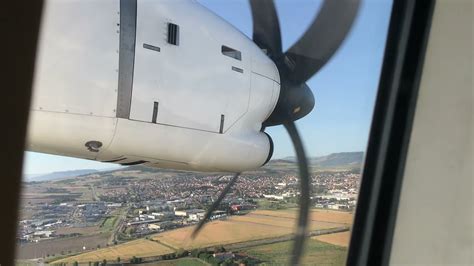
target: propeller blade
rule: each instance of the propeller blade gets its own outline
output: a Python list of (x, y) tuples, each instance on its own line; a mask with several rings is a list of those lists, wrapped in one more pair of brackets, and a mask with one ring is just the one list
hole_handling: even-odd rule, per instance
[(224, 189), (220, 194), (217, 200), (213, 202), (211, 206), (207, 211), (204, 217), (199, 223), (197, 227), (196, 227), (191, 235), (191, 239), (195, 239), (198, 234), (205, 224), (209, 219), (212, 214), (217, 208), (228, 193), (237, 180), (240, 174), (241, 173), (236, 173)]
[(296, 231), (291, 260), (291, 265), (299, 265), (304, 249), (304, 245), (307, 235), (307, 228), (310, 203), (310, 179), (307, 160), (302, 142), (295, 124), (292, 120), (291, 122), (284, 123), (284, 125), (289, 134), (294, 146), (298, 161), (298, 165), (300, 177), (300, 205), (297, 231)]
[(249, 0), (250, 3), (253, 21), (253, 41), (262, 49), (267, 50), (267, 55), (271, 58), (275, 58), (281, 55), (282, 53), (281, 36), (278, 18), (273, 0)]
[(340, 46), (348, 33), (356, 17), (360, 4), (360, 0), (326, 0), (321, 8), (317, 17), (301, 38), (287, 51), (282, 59), (282, 63), (286, 66), (287, 76), (291, 81), (298, 83), (303, 83), (310, 78), (325, 65)]

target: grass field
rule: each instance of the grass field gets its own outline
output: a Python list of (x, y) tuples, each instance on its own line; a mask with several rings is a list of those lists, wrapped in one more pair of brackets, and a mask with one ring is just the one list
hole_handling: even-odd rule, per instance
[(109, 231), (113, 230), (114, 227), (117, 220), (117, 216), (112, 216), (105, 218), (105, 219), (101, 225), (101, 227), (100, 225), (102, 231)]
[(84, 263), (97, 261), (101, 261), (105, 259), (109, 261), (115, 261), (119, 257), (123, 260), (128, 260), (134, 256), (139, 257), (144, 257), (157, 256), (174, 252), (175, 251), (167, 247), (156, 242), (144, 239), (139, 239), (115, 246), (104, 248), (97, 250), (89, 252), (52, 262), (53, 263), (70, 262), (69, 263), (76, 261)]
[(182, 259), (170, 260), (157, 262), (147, 263), (141, 264), (144, 265), (148, 265), (167, 266), (201, 266), (210, 265), (203, 261), (195, 258), (180, 258)]
[(35, 266), (38, 264), (34, 261), (22, 260), (16, 260), (15, 262), (15, 266)]
[[(325, 243), (314, 239), (309, 239), (306, 244), (306, 248), (302, 263), (302, 265), (344, 265), (346, 260), (347, 248)], [(240, 250), (243, 253), (263, 261), (262, 265), (289, 265), (288, 260), (290, 256), (293, 242), (291, 241), (284, 242), (254, 247)]]
[(87, 227), (61, 227), (56, 230), (56, 233), (59, 234), (69, 234), (78, 233), (84, 235), (90, 235), (97, 234), (98, 230), (99, 232), (99, 226), (89, 226)]

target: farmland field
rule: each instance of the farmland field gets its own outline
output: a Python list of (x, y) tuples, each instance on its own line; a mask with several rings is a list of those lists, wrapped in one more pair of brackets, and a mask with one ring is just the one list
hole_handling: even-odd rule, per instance
[(184, 228), (163, 233), (155, 236), (153, 239), (174, 247), (182, 247), (187, 249), (217, 245), (222, 245), (259, 239), (268, 238), (274, 236), (278, 236), (290, 233), (292, 229), (286, 228), (278, 228), (275, 232), (275, 227), (258, 224), (251, 224), (243, 222), (229, 221), (217, 221), (211, 222), (205, 227), (203, 229), (194, 241), (189, 238), (194, 228), (190, 227)]
[[(308, 239), (302, 263), (302, 265), (344, 265), (345, 263), (347, 252), (347, 248), (325, 243), (314, 239)], [(293, 242), (291, 241), (284, 242), (266, 245), (265, 245), (239, 250), (242, 252), (250, 256), (263, 261), (263, 265), (288, 265), (288, 260), (290, 256)]]
[(53, 255), (59, 255), (61, 251), (65, 251), (66, 250), (65, 254), (68, 254), (69, 252), (74, 253), (82, 251), (84, 246), (88, 249), (94, 248), (98, 245), (105, 246), (110, 235), (111, 234), (96, 234), (84, 236), (63, 238), (51, 240), (40, 241), (39, 243), (29, 243), (18, 245), (17, 255), (17, 259), (28, 259), (46, 256), (47, 255), (51, 256)]
[[(208, 223), (202, 230), (194, 241), (189, 239), (194, 227), (186, 227), (157, 234), (151, 237), (152, 240), (140, 239), (115, 246), (101, 249), (65, 259), (55, 262), (63, 262), (67, 261), (72, 262), (76, 260), (84, 262), (101, 260), (105, 259), (110, 260), (114, 260), (119, 256), (124, 260), (129, 259), (133, 256), (140, 257), (148, 257), (161, 255), (171, 253), (180, 248), (189, 249), (248, 242), (254, 240), (270, 239), (292, 234), (294, 230), (296, 214), (296, 210), (284, 210), (278, 211), (262, 210), (258, 210), (242, 216), (233, 216), (226, 220), (213, 221)], [(352, 221), (352, 214), (345, 212), (318, 210), (311, 210), (310, 226), (311, 230), (345, 227), (349, 225)], [(309, 248), (318, 249), (318, 256), (322, 257), (323, 262), (325, 257), (330, 256), (344, 252), (345, 248), (340, 247), (324, 243), (311, 238)], [(276, 244), (259, 246), (249, 250), (256, 250), (274, 245), (282, 249), (290, 244)], [(285, 259), (290, 249), (288, 249), (284, 255)], [(325, 254), (326, 250), (331, 250), (329, 255)], [(282, 243), (291, 243), (287, 241)]]
[(59, 260), (52, 262), (55, 263), (68, 262), (72, 262), (76, 261), (84, 263), (97, 261), (101, 261), (105, 259), (109, 261), (115, 261), (119, 257), (123, 260), (128, 260), (134, 256), (138, 257), (142, 257), (157, 256), (174, 252), (175, 251), (167, 247), (156, 242), (144, 239), (139, 239), (115, 246), (104, 248)]
[[(206, 247), (216, 245), (222, 245), (276, 237), (292, 234), (294, 230), (296, 211), (270, 211), (258, 210), (243, 216), (234, 216), (226, 220), (210, 222), (205, 226), (195, 240), (191, 241), (189, 237), (194, 228), (190, 227), (169, 231), (161, 234), (155, 235), (153, 239), (176, 248), (181, 248), (190, 249), (200, 247)], [(311, 221), (310, 226), (311, 230), (332, 228), (346, 226), (352, 221), (352, 216), (350, 213), (331, 211), (313, 210), (311, 214)]]
[[(310, 220), (312, 221), (336, 223), (347, 224), (347, 225), (352, 224), (353, 214), (348, 212), (328, 210), (316, 209), (312, 209), (310, 215)], [(282, 217), (294, 219), (296, 216), (296, 209), (288, 209), (286, 210), (273, 211), (267, 210), (258, 210), (252, 213), (263, 215), (267, 215), (273, 217)]]
[(349, 245), (350, 236), (351, 232), (347, 231), (346, 232), (336, 233), (311, 237), (314, 239), (316, 239), (320, 241), (336, 245), (346, 247)]

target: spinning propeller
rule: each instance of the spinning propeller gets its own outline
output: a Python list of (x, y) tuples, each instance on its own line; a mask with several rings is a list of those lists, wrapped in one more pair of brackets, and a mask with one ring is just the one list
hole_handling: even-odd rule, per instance
[[(340, 46), (350, 30), (358, 11), (360, 4), (360, 0), (325, 0), (318, 15), (300, 39), (284, 53), (282, 51), (281, 36), (278, 18), (273, 0), (249, 0), (253, 19), (253, 40), (275, 63), (279, 71), (281, 84), (278, 102), (273, 112), (263, 124), (264, 127), (270, 126), (283, 125), (288, 132), (292, 141), (297, 155), (300, 178), (300, 207), (297, 227), (291, 260), (291, 265), (298, 265), (303, 251), (304, 242), (307, 234), (307, 226), (310, 203), (310, 178), (304, 148), (294, 122), (311, 112), (315, 103), (313, 93), (305, 82), (318, 72), (329, 60)], [(213, 212), (220, 204), (238, 178), (239, 172), (231, 180), (207, 212), (194, 231), (191, 237), (195, 238)]]

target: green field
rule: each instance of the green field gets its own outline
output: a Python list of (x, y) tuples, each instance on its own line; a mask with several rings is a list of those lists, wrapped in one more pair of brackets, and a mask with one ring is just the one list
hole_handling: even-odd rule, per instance
[(258, 208), (258, 209), (271, 210), (280, 210), (285, 209), (294, 208), (298, 207), (297, 203), (293, 202), (275, 200), (265, 199), (258, 199), (256, 200)]
[[(308, 239), (306, 245), (306, 249), (302, 264), (305, 265), (345, 265), (347, 252), (347, 248), (325, 243), (314, 239)], [(240, 251), (247, 254), (248, 256), (256, 258), (264, 262), (262, 265), (288, 265), (288, 261), (292, 248), (292, 241), (278, 243), (242, 249)]]
[(109, 231), (113, 230), (114, 227), (117, 219), (117, 216), (110, 216), (105, 219), (100, 227), (101, 227), (102, 231)]
[(199, 266), (210, 265), (197, 258), (180, 258), (182, 259), (170, 260), (157, 262), (149, 263), (151, 264), (144, 263), (144, 265), (149, 265), (168, 266)]
[(16, 260), (15, 262), (15, 266), (33, 266), (37, 265), (37, 263), (32, 261), (26, 260)]

